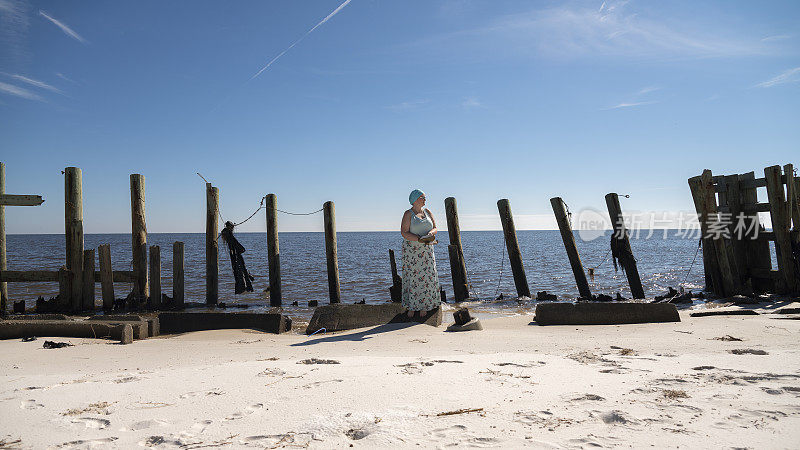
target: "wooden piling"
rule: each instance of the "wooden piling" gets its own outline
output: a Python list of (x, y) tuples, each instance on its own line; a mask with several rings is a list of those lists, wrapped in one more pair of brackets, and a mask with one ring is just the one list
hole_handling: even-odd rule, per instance
[[(745, 212), (743, 228), (751, 232), (744, 237), (747, 270), (745, 275), (750, 277), (754, 289), (760, 292), (774, 292), (774, 280), (770, 277), (755, 277), (755, 273), (768, 274), (771, 270), (771, 255), (768, 241), (763, 235), (759, 236), (764, 230), (760, 222), (757, 212)], [(757, 188), (752, 185), (755, 179), (755, 175), (753, 171), (739, 175), (741, 206), (744, 211), (749, 207), (754, 207), (758, 203)], [(751, 187), (745, 187), (747, 183)]]
[(103, 244), (98, 246), (98, 253), (101, 287), (103, 306), (103, 311), (109, 311), (113, 309), (115, 297), (114, 295), (113, 276), (111, 260), (110, 244)]
[(631, 249), (628, 232), (625, 226), (617, 193), (608, 193), (605, 198), (614, 233), (612, 239), (617, 238), (616, 247), (619, 252), (621, 264), (626, 275), (633, 298), (638, 299), (645, 298), (644, 291), (641, 282), (636, 261)]
[(274, 307), (281, 306), (282, 302), (279, 245), (277, 223), (277, 215), (276, 194), (267, 194), (266, 201), (267, 248), (268, 253), (270, 301), (270, 305)]
[(219, 213), (219, 188), (213, 187), (210, 183), (206, 183), (207, 210), (206, 221), (206, 305), (217, 305), (219, 297), (219, 280), (218, 263), (219, 245), (217, 240), (219, 233), (219, 223), (218, 219)]
[(510, 203), (508, 199), (502, 199), (497, 202), (500, 217), (502, 224), (506, 246), (518, 297), (531, 297), (526, 275), (524, 271), (521, 254), (519, 247), (514, 223), (510, 207)]
[(780, 293), (794, 293), (798, 291), (798, 285), (795, 273), (795, 264), (792, 252), (791, 238), (789, 230), (790, 220), (789, 211), (784, 192), (781, 166), (775, 165), (764, 169), (773, 231), (774, 233), (778, 267), (781, 275), (779, 286)]
[[(7, 270), (7, 251), (5, 225), (5, 206), (0, 205), (0, 271), (4, 271)], [(6, 282), (0, 282), (0, 317), (7, 315), (8, 291)], [(0, 195), (5, 194), (5, 164), (0, 161)]]
[(560, 196), (550, 199), (564, 245), (576, 282), (581, 299), (591, 299), (591, 294), (589, 286), (575, 242), (573, 231), (565, 209), (565, 204)]
[(65, 179), (65, 214), (66, 266), (73, 274), (68, 280), (69, 304), (72, 310), (77, 311), (81, 309), (82, 301), (83, 241), (82, 179), (81, 169), (74, 167), (68, 167), (64, 169)]
[(82, 263), (83, 267), (82, 280), (82, 310), (87, 311), (93, 311), (95, 307), (95, 253), (94, 249), (88, 249), (83, 251), (83, 259)]
[[(712, 250), (712, 255), (719, 273), (719, 284), (715, 285), (715, 293), (724, 296), (732, 296), (741, 292), (742, 286), (737, 275), (735, 275), (736, 266), (728, 246), (722, 237), (713, 233), (709, 238)], [(699, 180), (699, 193), (702, 207), (701, 222), (706, 224), (707, 235), (709, 229), (713, 230), (712, 225), (719, 220), (717, 203), (711, 170), (705, 169)]]
[(184, 306), (185, 298), (184, 275), (184, 242), (176, 241), (173, 245), (173, 267), (172, 271), (173, 277), (173, 304), (175, 308), (182, 309)]
[(326, 254), (327, 268), (330, 303), (339, 303), (341, 298), (339, 279), (337, 248), (337, 242), (335, 222), (335, 206), (332, 201), (328, 201), (323, 204), (324, 218), (325, 246)]
[(444, 200), (450, 245), (455, 247), (457, 251), (454, 253), (448, 249), (450, 256), (451, 273), (454, 290), (455, 301), (460, 302), (469, 298), (469, 291), (467, 281), (467, 275), (460, 233), (460, 226), (458, 218), (457, 203), (455, 197), (449, 197)]
[(58, 272), (59, 293), (58, 302), (58, 308), (62, 311), (70, 309), (70, 293), (72, 273), (63, 265)]
[(133, 272), (136, 279), (134, 286), (133, 292), (139, 302), (144, 302), (149, 295), (147, 264), (147, 235), (145, 215), (145, 177), (140, 174), (130, 174), (131, 201), (132, 225), (132, 252)]
[(402, 277), (398, 275), (397, 265), (396, 263), (395, 254), (393, 250), (389, 249), (390, 266), (391, 270), (392, 280), (392, 285), (390, 288), (390, 296), (392, 302), (402, 302)]
[(748, 285), (747, 269), (746, 242), (744, 236), (740, 239), (736, 234), (740, 232), (737, 229), (737, 218), (743, 214), (743, 210), (741, 200), (741, 192), (738, 174), (723, 176), (719, 182), (724, 185), (724, 191), (719, 193), (719, 200), (720, 206), (724, 205), (727, 207), (728, 227), (731, 238), (725, 240), (728, 254), (733, 256), (732, 260), (735, 265), (735, 270), (734, 272), (739, 279), (739, 283), (743, 286)]
[(786, 164), (784, 167), (784, 174), (786, 181), (786, 188), (788, 207), (788, 215), (792, 222), (792, 229), (797, 232), (800, 231), (800, 193), (798, 189), (800, 185), (800, 178), (794, 177), (794, 171), (793, 164)]
[(161, 269), (160, 246), (150, 246), (149, 257), (149, 268), (150, 290), (149, 307), (155, 310), (159, 310), (161, 307), (162, 292), (161, 291)]

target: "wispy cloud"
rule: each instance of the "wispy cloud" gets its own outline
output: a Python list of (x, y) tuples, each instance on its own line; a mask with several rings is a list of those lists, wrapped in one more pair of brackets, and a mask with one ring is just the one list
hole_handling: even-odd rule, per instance
[(0, 82), (0, 92), (10, 95), (30, 100), (45, 102), (44, 98), (26, 89), (13, 85), (2, 82)]
[(658, 103), (657, 101), (640, 101), (642, 102), (638, 102), (620, 103), (619, 104), (603, 109), (608, 110), (627, 108), (641, 106), (653, 104)]
[(5, 74), (9, 77), (28, 84), (33, 86), (53, 92), (63, 94), (63, 92), (57, 88), (47, 83), (17, 74)]
[(280, 58), (320, 26), (330, 20), (351, 2), (351, 0), (346, 0), (314, 26), (305, 33), (288, 47), (272, 59), (255, 74), (249, 79), (252, 80), (257, 77), (267, 69)]
[(483, 105), (477, 98), (473, 97), (467, 97), (462, 101), (461, 105), (462, 107), (467, 109), (478, 108), (483, 107)]
[(800, 67), (795, 67), (797, 68), (790, 69), (783, 72), (769, 80), (763, 82), (756, 85), (756, 87), (766, 88), (773, 87), (778, 85), (796, 82), (800, 81)]
[(60, 78), (66, 81), (73, 83), (75, 83), (76, 82), (59, 72), (56, 72), (55, 75)]
[(83, 37), (76, 32), (66, 24), (52, 17), (43, 11), (39, 9), (39, 14), (51, 22), (59, 28), (66, 34), (76, 40), (84, 44), (88, 43)]
[(416, 100), (406, 101), (396, 104), (385, 107), (387, 109), (398, 112), (412, 110), (420, 107), (430, 102), (428, 99), (422, 99)]
[(645, 87), (637, 91), (636, 95), (643, 95), (648, 93), (657, 91), (662, 89), (661, 87), (649, 86), (650, 87)]
[(788, 34), (782, 34), (778, 35), (774, 35), (765, 37), (761, 39), (761, 42), (768, 42), (785, 40), (791, 38), (792, 36)]
[(11, 66), (26, 62), (29, 57), (25, 44), (29, 23), (28, 5), (26, 1), (20, 1), (0, 0), (0, 45), (3, 49), (0, 52), (0, 64)]
[(508, 55), (529, 57), (529, 53), (555, 59), (569, 59), (585, 57), (686, 58), (716, 57), (754, 55), (768, 53), (769, 47), (756, 36), (749, 37), (741, 30), (695, 21), (680, 21), (649, 12), (646, 8), (635, 8), (625, 2), (607, 0), (601, 7), (570, 3), (555, 7), (541, 8), (495, 18), (483, 27), (440, 35), (415, 43), (418, 47), (433, 48), (448, 44), (467, 46), (473, 55)]

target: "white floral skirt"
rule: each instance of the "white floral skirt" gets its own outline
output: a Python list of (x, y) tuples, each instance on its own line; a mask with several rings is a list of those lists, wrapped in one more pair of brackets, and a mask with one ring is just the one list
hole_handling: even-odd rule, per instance
[(428, 245), (414, 241), (409, 241), (404, 239), (402, 247), (402, 305), (411, 311), (427, 311), (437, 308), (440, 304), (440, 292), (433, 245)]

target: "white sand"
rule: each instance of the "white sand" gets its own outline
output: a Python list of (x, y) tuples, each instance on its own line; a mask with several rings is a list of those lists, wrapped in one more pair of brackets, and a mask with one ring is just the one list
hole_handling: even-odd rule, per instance
[[(229, 448), (450, 447), (590, 447), (594, 446), (752, 448), (797, 448), (800, 443), (800, 320), (780, 320), (777, 315), (690, 318), (684, 311), (681, 323), (613, 326), (529, 326), (530, 316), (483, 320), (484, 332), (444, 333), (444, 327), (394, 325), (322, 336), (272, 335), (246, 330), (210, 331), (138, 341), (127, 347), (89, 339), (56, 339), (75, 343), (75, 348), (42, 349), (43, 338), (34, 342), (0, 341), (0, 438), (24, 448), (138, 448)], [(337, 360), (340, 364), (297, 364), (308, 358)], [(440, 417), (437, 413), (480, 407), (480, 411)], [(767, 355), (731, 354), (732, 349), (765, 350)], [(735, 342), (714, 339), (728, 335), (743, 339)]]

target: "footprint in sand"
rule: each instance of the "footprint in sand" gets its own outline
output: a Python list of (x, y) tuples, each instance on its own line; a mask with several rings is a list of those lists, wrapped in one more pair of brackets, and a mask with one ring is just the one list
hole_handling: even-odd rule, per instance
[(495, 438), (478, 436), (470, 432), (466, 426), (462, 425), (456, 425), (449, 427), (435, 429), (429, 432), (434, 438), (445, 446), (451, 446), (461, 444), (465, 444), (469, 447), (499, 447), (502, 441)]
[(296, 433), (290, 432), (285, 434), (265, 435), (258, 435), (250, 436), (240, 439), (239, 443), (245, 446), (255, 446), (259, 448), (271, 448), (290, 447), (307, 448), (314, 439), (312, 433)]
[(262, 403), (259, 403), (248, 406), (243, 412), (235, 412), (229, 416), (223, 419), (227, 421), (240, 419), (263, 409), (264, 409), (264, 405)]
[(613, 410), (604, 412), (598, 411), (594, 411), (589, 414), (593, 417), (598, 417), (605, 423), (611, 425), (625, 425), (634, 424), (638, 422), (638, 421), (634, 419), (624, 412), (619, 410)]
[(109, 420), (105, 419), (86, 417), (71, 419), (71, 424), (83, 424), (86, 428), (93, 429), (104, 429), (108, 427), (111, 423)]
[(80, 440), (72, 441), (63, 443), (56, 446), (53, 448), (90, 448), (88, 449), (97, 448), (105, 448), (111, 443), (117, 440), (117, 437), (109, 437), (107, 438)]
[(45, 406), (43, 404), (39, 403), (32, 399), (22, 401), (20, 405), (20, 409), (26, 409), (30, 410), (42, 408)]
[(141, 380), (141, 378), (134, 376), (127, 376), (129, 377), (124, 377), (113, 380), (113, 382), (119, 384), (133, 382)]
[(128, 428), (123, 428), (119, 431), (138, 431), (154, 427), (161, 426), (166, 426), (170, 424), (169, 422), (161, 420), (153, 419), (155, 420), (146, 420), (137, 422), (132, 424)]

